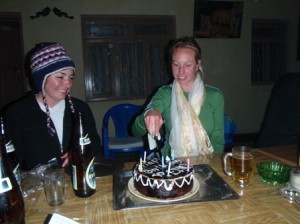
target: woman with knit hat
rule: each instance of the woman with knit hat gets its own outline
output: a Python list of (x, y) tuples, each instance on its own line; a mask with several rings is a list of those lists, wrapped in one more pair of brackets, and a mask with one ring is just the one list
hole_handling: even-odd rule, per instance
[(36, 88), (36, 92), (28, 95), (8, 108), (5, 113), (6, 123), (8, 136), (12, 141), (16, 150), (20, 164), (22, 169), (28, 170), (39, 164), (43, 164), (55, 158), (63, 168), (69, 163), (69, 146), (71, 137), (72, 119), (72, 114), (79, 110), (85, 118), (87, 130), (90, 136), (92, 148), (94, 154), (100, 154), (100, 138), (97, 133), (95, 122), (92, 112), (88, 105), (84, 102), (69, 95), (71, 91), (75, 74), (75, 66), (73, 61), (68, 55), (64, 48), (59, 43), (41, 43), (35, 48), (31, 57), (31, 74)]
[(213, 153), (222, 152), (224, 147), (224, 102), (222, 92), (218, 89), (209, 85), (204, 84), (201, 62), (201, 50), (196, 41), (190, 37), (184, 37), (174, 40), (171, 44), (169, 50), (171, 68), (174, 79), (172, 84), (160, 87), (151, 99), (144, 113), (138, 116), (135, 121), (132, 128), (133, 133), (137, 136), (145, 135), (147, 132), (151, 135), (158, 136), (161, 128), (164, 124), (166, 136), (166, 143), (162, 149), (164, 155), (171, 155), (177, 157), (185, 157), (203, 155), (208, 155)]

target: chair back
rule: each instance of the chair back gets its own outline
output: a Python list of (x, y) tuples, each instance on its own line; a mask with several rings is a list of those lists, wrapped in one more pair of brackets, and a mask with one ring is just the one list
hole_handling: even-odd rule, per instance
[(141, 107), (137, 105), (127, 103), (129, 104), (119, 104), (114, 106), (107, 111), (103, 119), (103, 127), (108, 128), (109, 122), (111, 118), (115, 128), (115, 133), (116, 137), (126, 137), (131, 136), (130, 132), (131, 134), (130, 128), (134, 118), (137, 115), (141, 112)]
[(233, 144), (233, 139), (234, 135), (236, 132), (236, 126), (232, 119), (230, 119), (228, 115), (224, 114), (224, 135), (225, 145), (229, 145)]
[[(102, 124), (102, 143), (104, 155), (105, 158), (114, 158), (116, 155), (116, 153), (133, 152), (138, 152), (141, 156), (144, 151), (144, 142), (142, 137), (134, 137), (131, 133), (131, 129), (132, 123), (137, 115), (142, 111), (142, 107), (134, 104), (125, 103), (127, 104), (119, 104), (114, 106), (107, 111), (104, 116)], [(109, 136), (109, 125), (110, 121), (114, 126), (115, 132), (115, 136)]]

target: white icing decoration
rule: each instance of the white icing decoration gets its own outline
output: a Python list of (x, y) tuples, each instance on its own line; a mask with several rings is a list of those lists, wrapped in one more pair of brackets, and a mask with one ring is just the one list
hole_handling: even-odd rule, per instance
[[(167, 191), (171, 191), (173, 189), (174, 185), (180, 188), (185, 184), (190, 185), (192, 181), (194, 176), (194, 172), (191, 172), (184, 177), (184, 176), (177, 177), (165, 179), (162, 178), (165, 176), (166, 178), (167, 174), (167, 170), (166, 169), (162, 169), (160, 162), (157, 158), (151, 160), (144, 163), (144, 168), (143, 173), (148, 174), (146, 175), (137, 173), (135, 168), (134, 174), (133, 172), (133, 177), (136, 182), (140, 182), (143, 186), (147, 187), (148, 186), (152, 188), (152, 189), (156, 187), (157, 189), (161, 187), (163, 184), (163, 186)], [(179, 160), (175, 160), (171, 162), (173, 166), (170, 170), (170, 176), (177, 176), (181, 174), (186, 174), (187, 172), (187, 164)], [(152, 178), (150, 177), (161, 177), (162, 179), (158, 179)], [(153, 169), (149, 167), (154, 166)], [(174, 165), (178, 165), (175, 168)]]

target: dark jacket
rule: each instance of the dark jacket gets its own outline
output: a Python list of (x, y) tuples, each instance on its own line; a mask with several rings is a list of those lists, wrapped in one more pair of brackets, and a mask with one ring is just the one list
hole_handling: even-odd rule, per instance
[[(72, 131), (72, 114), (68, 100), (65, 101), (66, 103), (63, 124), (63, 153), (61, 153), (60, 143), (57, 135), (53, 136), (50, 135), (47, 128), (47, 114), (41, 110), (37, 102), (34, 94), (30, 94), (30, 95), (10, 106), (5, 112), (5, 116), (8, 138), (12, 140), (17, 153), (20, 164), (22, 169), (28, 170), (39, 164), (46, 163), (53, 158), (56, 157), (60, 165), (64, 162), (60, 158), (64, 153), (70, 150), (70, 146)], [(85, 122), (85, 126), (90, 136), (93, 155), (100, 154), (101, 145), (99, 136), (97, 133), (95, 122), (92, 112), (88, 105), (84, 102), (76, 98), (72, 98), (73, 103), (76, 111), (80, 111), (83, 115)], [(52, 121), (50, 126), (55, 127)]]
[(300, 73), (288, 73), (283, 75), (276, 83), (273, 88), (271, 96), (267, 106), (264, 119), (261, 128), (255, 147), (266, 147), (286, 145), (297, 144), (299, 140), (300, 134)]

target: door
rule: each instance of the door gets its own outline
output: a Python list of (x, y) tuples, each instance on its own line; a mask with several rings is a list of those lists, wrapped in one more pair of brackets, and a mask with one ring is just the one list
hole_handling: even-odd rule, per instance
[(5, 14), (0, 14), (0, 111), (9, 103), (19, 98), (24, 95), (25, 91), (25, 82), (23, 64), (23, 53), (22, 34), (21, 19), (21, 15), (17, 13)]

